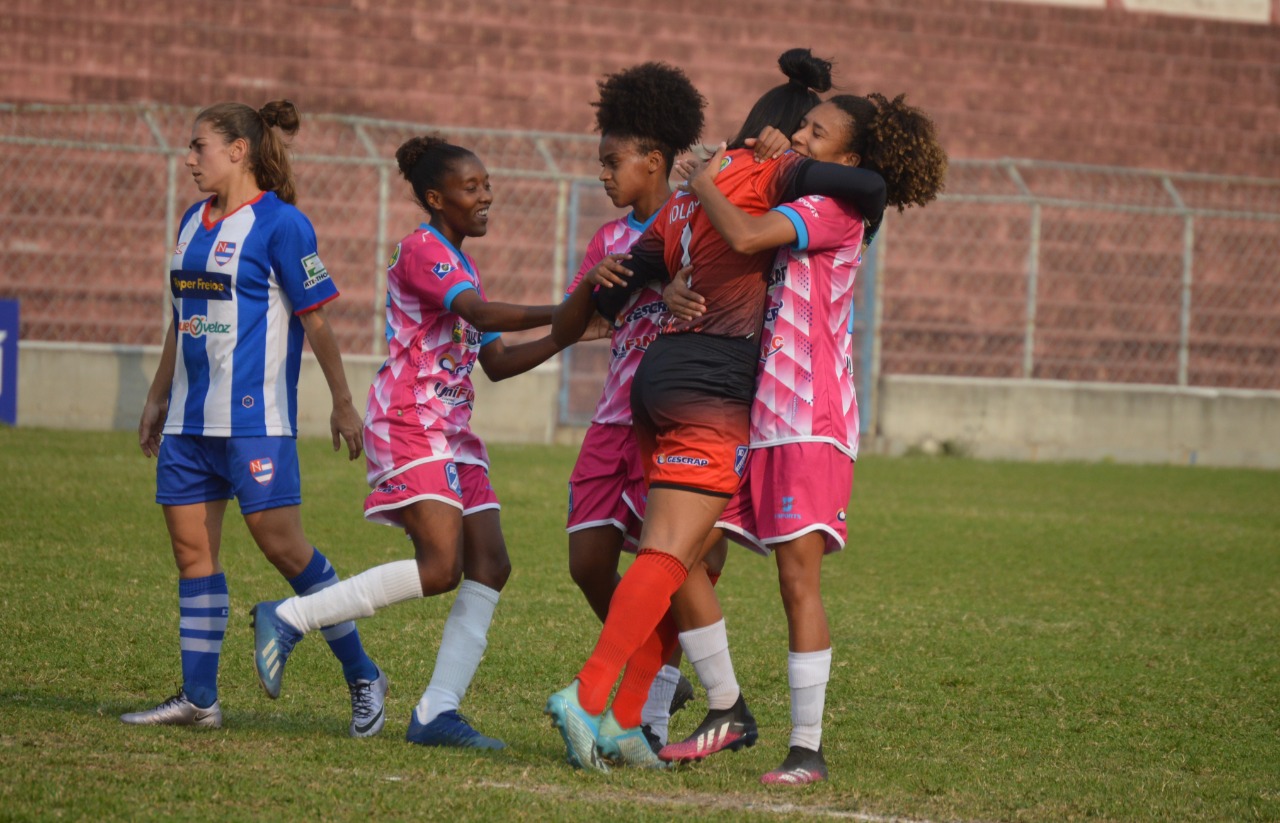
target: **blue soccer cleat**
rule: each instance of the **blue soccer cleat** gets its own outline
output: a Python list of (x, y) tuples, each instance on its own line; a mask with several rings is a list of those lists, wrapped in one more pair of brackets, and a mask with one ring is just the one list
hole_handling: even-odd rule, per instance
[(597, 748), (603, 760), (612, 765), (623, 765), (633, 767), (662, 769), (669, 765), (658, 758), (657, 752), (661, 747), (658, 738), (647, 727), (639, 726), (626, 730), (618, 723), (611, 708), (605, 714), (600, 723), (596, 739)]
[(600, 727), (601, 716), (589, 714), (580, 704), (578, 697), (579, 682), (575, 679), (570, 685), (552, 695), (548, 700), (544, 712), (552, 718), (553, 725), (559, 730), (566, 745), (568, 762), (575, 767), (607, 773), (609, 768), (600, 755), (596, 742)]
[(304, 635), (278, 617), (276, 611), (281, 601), (260, 602), (251, 609), (251, 624), (254, 629), (256, 670), (261, 684), (269, 697), (275, 699), (279, 697), (285, 664), (291, 651)]
[(469, 748), (492, 750), (506, 749), (506, 744), (501, 740), (487, 736), (477, 731), (466, 717), (454, 710), (443, 712), (426, 724), (419, 723), (416, 710), (411, 712), (411, 719), (406, 735), (406, 741), (420, 745), (438, 747)]

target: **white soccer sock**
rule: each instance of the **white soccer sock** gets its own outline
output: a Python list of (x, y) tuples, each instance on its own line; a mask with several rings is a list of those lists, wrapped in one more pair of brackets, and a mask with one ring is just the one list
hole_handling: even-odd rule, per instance
[(826, 686), (829, 681), (832, 651), (829, 647), (822, 651), (803, 653), (790, 652), (788, 656), (788, 675), (791, 697), (791, 715), (793, 726), (790, 741), (790, 746), (797, 746), (816, 751), (821, 744), (822, 726)]
[(459, 587), (457, 596), (444, 626), (441, 643), (431, 680), (415, 709), (418, 721), (424, 725), (442, 713), (458, 708), (480, 663), (487, 645), (487, 633), (500, 596), (498, 591), (471, 580), (464, 580)]
[(668, 738), (668, 730), (670, 715), (670, 705), (675, 693), (680, 676), (680, 670), (669, 665), (664, 665), (654, 679), (646, 702), (642, 710), (642, 724), (647, 726), (659, 739), (662, 745), (666, 745)]
[(739, 697), (740, 691), (729, 652), (725, 620), (721, 620), (706, 627), (679, 633), (679, 639), (685, 655), (692, 665), (707, 693), (709, 709), (717, 710), (731, 708)]
[(287, 598), (277, 609), (278, 616), (288, 624), (305, 633), (345, 621), (372, 616), (377, 610), (402, 601), (423, 597), (417, 563), (411, 559), (380, 565), (307, 596)]

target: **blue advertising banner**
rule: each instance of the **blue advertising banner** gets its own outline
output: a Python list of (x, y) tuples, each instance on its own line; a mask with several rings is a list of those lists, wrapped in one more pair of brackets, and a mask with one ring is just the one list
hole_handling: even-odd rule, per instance
[(0, 300), (0, 421), (12, 425), (17, 425), (18, 349), (19, 333), (19, 302), (10, 300)]

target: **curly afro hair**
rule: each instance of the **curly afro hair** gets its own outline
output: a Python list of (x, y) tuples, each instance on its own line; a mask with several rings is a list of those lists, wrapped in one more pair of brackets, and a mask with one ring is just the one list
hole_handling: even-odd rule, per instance
[(886, 182), (887, 202), (902, 211), (909, 206), (922, 206), (935, 199), (944, 188), (949, 158), (938, 140), (934, 123), (922, 110), (906, 104), (904, 94), (891, 100), (876, 92), (863, 97), (839, 95), (828, 100), (851, 117), (852, 127), (848, 149), (860, 155), (863, 167), (879, 172)]
[(658, 62), (647, 62), (606, 76), (598, 81), (600, 99), (592, 104), (596, 109), (596, 128), (603, 135), (619, 136), (635, 140), (643, 153), (658, 149), (663, 155), (669, 171), (673, 165), (675, 156), (691, 146), (700, 137), (704, 123), (704, 111), (707, 101), (680, 69)]

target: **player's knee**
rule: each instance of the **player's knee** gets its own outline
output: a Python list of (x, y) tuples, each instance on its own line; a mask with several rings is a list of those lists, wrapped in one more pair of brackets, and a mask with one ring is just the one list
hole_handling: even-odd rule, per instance
[(418, 568), (419, 575), (424, 597), (445, 593), (456, 589), (462, 580), (462, 570), (460, 562), (449, 566), (424, 564), (420, 562)]

